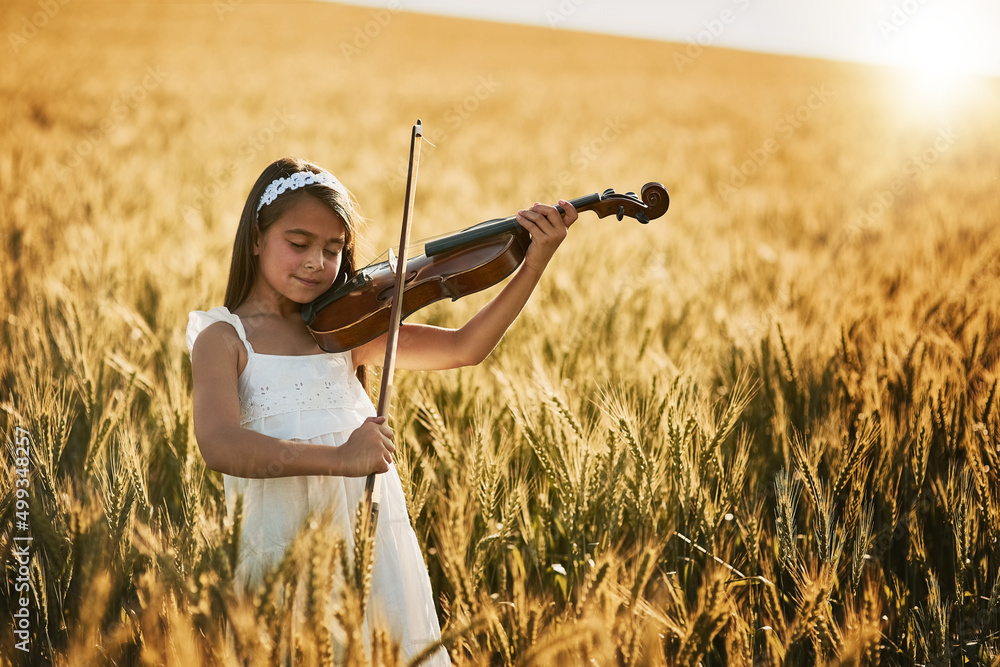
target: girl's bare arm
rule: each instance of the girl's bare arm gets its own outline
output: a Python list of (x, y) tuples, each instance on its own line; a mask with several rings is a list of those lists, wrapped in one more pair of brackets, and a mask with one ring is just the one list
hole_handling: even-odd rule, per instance
[(388, 469), (394, 449), (391, 431), (383, 418), (371, 418), (355, 431), (344, 445), (336, 447), (303, 443), (271, 437), (241, 427), (238, 393), (238, 376), (242, 344), (233, 328), (224, 322), (208, 326), (198, 337), (192, 351), (192, 363), (195, 436), (206, 464), (212, 470), (234, 476), (252, 478), (310, 475), (364, 476), (372, 472), (384, 472)]

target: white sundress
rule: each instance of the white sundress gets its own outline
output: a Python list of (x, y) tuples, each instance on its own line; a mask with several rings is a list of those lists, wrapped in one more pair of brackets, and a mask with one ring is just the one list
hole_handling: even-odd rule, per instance
[[(341, 446), (359, 425), (377, 412), (354, 373), (350, 352), (299, 356), (256, 354), (248, 341), (240, 318), (224, 307), (191, 312), (185, 338), (190, 352), (199, 333), (214, 322), (225, 321), (233, 326), (247, 349), (247, 364), (237, 380), (242, 427), (274, 437), (330, 446)], [(243, 494), (243, 521), (236, 577), (238, 587), (251, 590), (261, 583), (267, 571), (278, 564), (311, 513), (329, 511), (333, 518), (332, 528), (353, 549), (352, 530), (357, 508), (365, 493), (365, 478), (316, 476), (245, 478), (223, 475), (227, 511), (233, 513), (238, 495)], [(408, 515), (402, 485), (393, 464), (383, 476), (370, 595), (367, 607), (367, 625), (384, 629), (401, 648), (404, 658), (410, 658), (441, 637), (428, 572)], [(425, 665), (450, 665), (447, 652), (442, 648)]]

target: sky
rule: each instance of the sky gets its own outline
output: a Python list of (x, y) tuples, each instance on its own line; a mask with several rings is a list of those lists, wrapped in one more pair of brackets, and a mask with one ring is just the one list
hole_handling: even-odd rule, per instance
[(683, 43), (909, 67), (938, 74), (967, 73), (1000, 76), (1000, 0), (699, 0), (412, 0), (350, 0), (352, 4), (549, 27), (555, 29), (607, 33)]

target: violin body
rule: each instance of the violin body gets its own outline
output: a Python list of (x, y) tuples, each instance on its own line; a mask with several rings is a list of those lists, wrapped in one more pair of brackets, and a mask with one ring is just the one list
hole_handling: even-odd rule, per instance
[[(501, 235), (495, 235), (483, 242), (429, 257), (425, 254), (409, 258), (401, 308), (403, 318), (428, 305), (446, 298), (454, 300), (490, 287), (510, 275), (523, 261), (531, 237), (525, 229), (521, 228)], [(363, 268), (345, 284), (329, 291), (303, 309), (303, 316), (312, 334), (321, 348), (328, 352), (345, 351), (361, 345), (387, 332), (390, 325), (390, 306), (395, 290), (394, 261), (383, 261)]]
[[(444, 298), (457, 299), (495, 285), (514, 272), (522, 262), (531, 241), (529, 232), (511, 217), (484, 222), (457, 233), (425, 243), (424, 254), (410, 258), (407, 262), (401, 309), (403, 317)], [(395, 260), (391, 259), (374, 263), (360, 270), (344, 284), (336, 285), (302, 309), (302, 317), (321, 349), (330, 352), (342, 352), (364, 344), (387, 332), (390, 327), (390, 307), (395, 291)], [(578, 211), (594, 210), (600, 218), (613, 214), (620, 220), (627, 215), (645, 223), (664, 214), (669, 205), (669, 195), (660, 183), (648, 183), (641, 189), (642, 201), (631, 192), (621, 196), (610, 190), (571, 201)]]

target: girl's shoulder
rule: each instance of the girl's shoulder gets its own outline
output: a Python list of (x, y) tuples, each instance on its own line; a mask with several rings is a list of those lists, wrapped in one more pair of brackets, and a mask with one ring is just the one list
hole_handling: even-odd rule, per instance
[[(218, 336), (241, 342), (243, 346), (247, 345), (246, 333), (239, 317), (231, 312), (225, 307), (220, 306), (206, 311), (190, 311), (186, 334), (186, 341), (189, 353), (193, 352), (195, 342), (202, 333), (211, 328), (210, 337)], [(212, 326), (223, 321), (229, 325), (224, 327)]]

